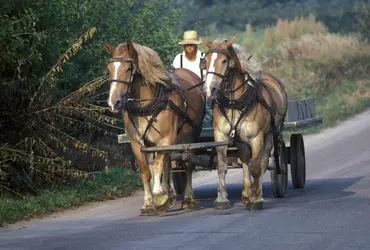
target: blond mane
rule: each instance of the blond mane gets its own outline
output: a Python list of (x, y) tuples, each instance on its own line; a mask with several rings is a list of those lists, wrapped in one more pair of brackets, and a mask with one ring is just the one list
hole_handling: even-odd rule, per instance
[[(170, 77), (166, 74), (164, 65), (158, 54), (152, 49), (148, 47), (135, 43), (133, 43), (135, 49), (138, 55), (138, 66), (140, 73), (144, 76), (146, 83), (154, 86), (157, 84), (161, 84), (166, 85), (171, 84)], [(117, 48), (118, 50), (122, 49), (127, 51), (127, 43), (123, 43), (125, 44), (120, 44)]]
[[(261, 69), (260, 65), (252, 58), (251, 57), (248, 61), (248, 58), (243, 48), (239, 45), (233, 42), (232, 46), (234, 50), (237, 55), (241, 65), (242, 70), (248, 73), (252, 78), (257, 79), (259, 74), (259, 72)], [(219, 38), (215, 40), (214, 39), (213, 44), (216, 46), (220, 46), (224, 43), (225, 43), (226, 38)]]

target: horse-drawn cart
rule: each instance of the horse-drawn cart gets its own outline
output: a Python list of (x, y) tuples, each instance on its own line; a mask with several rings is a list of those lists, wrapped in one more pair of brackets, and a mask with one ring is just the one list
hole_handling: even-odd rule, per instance
[[(171, 152), (170, 156), (174, 166), (171, 170), (172, 179), (174, 188), (177, 194), (181, 195), (184, 193), (186, 176), (183, 168), (175, 166), (181, 166), (180, 162), (192, 162), (197, 170), (209, 170), (216, 169), (217, 159), (215, 149), (218, 146), (223, 146), (228, 145), (228, 141), (222, 142), (215, 142), (213, 136), (213, 129), (211, 119), (206, 117), (200, 137), (199, 143), (179, 144), (166, 146), (148, 147), (141, 148), (143, 152), (149, 152), (153, 153), (162, 152)], [(290, 166), (292, 183), (294, 188), (304, 188), (306, 177), (306, 166), (304, 140), (302, 134), (295, 133), (290, 136), (290, 145), (286, 146), (281, 136), (278, 150), (279, 154), (279, 164), (269, 164), (268, 169), (271, 174), (271, 181), (273, 194), (275, 198), (281, 198), (286, 197), (288, 181), (288, 163)], [(323, 123), (323, 117), (315, 115), (315, 98), (298, 100), (292, 100), (288, 102), (288, 110), (285, 123), (282, 131), (296, 131), (313, 127), (318, 126)], [(242, 168), (241, 164), (235, 159), (238, 148), (234, 147), (228, 147), (229, 169), (236, 168)], [(122, 134), (118, 136), (118, 143), (125, 144), (130, 142), (126, 134)], [(132, 163), (135, 167), (135, 158), (133, 155)], [(212, 112), (208, 109), (207, 115)]]

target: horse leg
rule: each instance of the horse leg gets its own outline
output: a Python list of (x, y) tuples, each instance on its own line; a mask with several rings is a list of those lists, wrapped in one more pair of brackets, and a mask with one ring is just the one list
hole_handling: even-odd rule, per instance
[(170, 198), (170, 207), (168, 208), (172, 208), (175, 205), (176, 201), (176, 196), (174, 191), (170, 184), (170, 176), (171, 166), (170, 157), (165, 157), (164, 162), (163, 168), (162, 185), (164, 192), (169, 194)]
[(241, 152), (239, 156), (242, 162), (243, 172), (243, 184), (244, 188), (242, 192), (241, 199), (242, 202), (247, 206), (249, 205), (250, 199), (252, 195), (251, 178), (249, 168), (251, 160), (251, 151), (249, 145), (245, 143), (238, 143), (237, 145), (239, 153), (240, 152)]
[(193, 164), (192, 164), (188, 162), (185, 163), (186, 177), (186, 182), (184, 198), (182, 205), (184, 209), (191, 209), (195, 207), (196, 203), (192, 187), (192, 180)]
[(153, 187), (153, 203), (157, 212), (163, 212), (169, 209), (170, 204), (169, 203), (169, 191), (162, 187), (164, 187), (163, 183), (169, 181), (165, 180), (164, 179), (162, 184), (162, 182), (164, 171), (167, 171), (168, 166), (167, 161), (169, 164), (169, 157), (168, 153), (158, 153), (154, 160), (152, 168), (154, 180)]
[(267, 167), (269, 155), (269, 151), (265, 147), (266, 143), (272, 138), (272, 134), (270, 133), (265, 136), (261, 131), (253, 140), (251, 144), (252, 150), (251, 171), (250, 171), (253, 178), (252, 187), (252, 195), (250, 198), (250, 202), (248, 205), (248, 209), (253, 210), (258, 210), (263, 209), (263, 201), (262, 188), (263, 176)]
[[(217, 209), (226, 209), (230, 208), (230, 203), (228, 199), (227, 198), (228, 195), (226, 189), (225, 179), (227, 172), (228, 168), (227, 157), (227, 146), (223, 146), (221, 147), (217, 147), (217, 155), (218, 159), (217, 166), (217, 170), (219, 178), (218, 196), (214, 203), (214, 207)], [(215, 138), (216, 140), (214, 141), (219, 141), (219, 140)]]
[(140, 145), (132, 140), (131, 145), (131, 147), (134, 154), (137, 160), (140, 176), (141, 179), (143, 184), (144, 190), (144, 203), (140, 210), (142, 216), (143, 215), (155, 215), (157, 214), (153, 208), (152, 194), (151, 189), (150, 180), (151, 182), (151, 172), (148, 165), (147, 164), (145, 157), (140, 150)]

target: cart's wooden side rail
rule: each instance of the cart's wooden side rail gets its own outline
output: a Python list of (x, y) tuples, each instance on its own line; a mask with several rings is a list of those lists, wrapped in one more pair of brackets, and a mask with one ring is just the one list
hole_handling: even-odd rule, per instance
[(294, 121), (284, 123), (284, 125), (283, 130), (286, 131), (298, 130), (305, 129), (321, 125), (323, 122), (323, 117), (321, 116), (317, 117), (316, 117), (304, 120)]
[(140, 150), (143, 152), (162, 152), (185, 151), (190, 150), (201, 149), (212, 148), (220, 146), (226, 146), (228, 145), (228, 141), (223, 141), (219, 142), (209, 142), (195, 143), (183, 144), (179, 144), (164, 146), (144, 147)]

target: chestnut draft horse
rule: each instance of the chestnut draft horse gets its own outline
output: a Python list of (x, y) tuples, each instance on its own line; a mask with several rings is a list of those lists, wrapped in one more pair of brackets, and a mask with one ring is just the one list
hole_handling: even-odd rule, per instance
[[(270, 74), (260, 72), (246, 56), (241, 46), (234, 44), (236, 34), (230, 41), (223, 39), (217, 39), (212, 42), (202, 38), (204, 44), (209, 48), (201, 64), (201, 68), (206, 70), (204, 89), (207, 95), (207, 101), (213, 108), (213, 124), (215, 141), (228, 141), (237, 147), (243, 168), (243, 181), (244, 187), (241, 198), (243, 203), (251, 210), (262, 209), (263, 205), (262, 186), (263, 176), (267, 168), (270, 154), (274, 148), (274, 160), (277, 165), (279, 143), (283, 143), (281, 136), (281, 131), (287, 111), (287, 96), (283, 84)], [(225, 209), (230, 207), (226, 189), (225, 178), (228, 169), (227, 158), (227, 146), (217, 147), (217, 169), (219, 177), (218, 196), (214, 203), (215, 208)]]
[[(158, 212), (163, 212), (170, 208), (176, 201), (174, 192), (169, 183), (170, 165), (170, 155), (166, 152), (158, 152), (154, 158), (151, 170), (149, 164), (149, 154), (141, 151), (141, 147), (156, 146), (164, 146), (182, 143), (198, 142), (204, 116), (206, 102), (205, 97), (202, 93), (201, 80), (197, 75), (190, 71), (182, 68), (174, 70), (174, 74), (166, 71), (160, 58), (156, 52), (150, 48), (128, 41), (115, 47), (105, 43), (104, 48), (112, 56), (107, 65), (110, 77), (110, 88), (108, 102), (109, 108), (114, 114), (124, 110), (124, 124), (126, 132), (130, 139), (131, 147), (137, 161), (141, 179), (144, 187), (144, 204), (141, 209), (141, 215), (154, 215)], [(186, 164), (186, 184), (183, 203), (184, 208), (195, 206), (195, 201), (192, 186), (192, 172), (193, 166)], [(151, 186), (151, 178), (153, 178), (153, 186)]]

